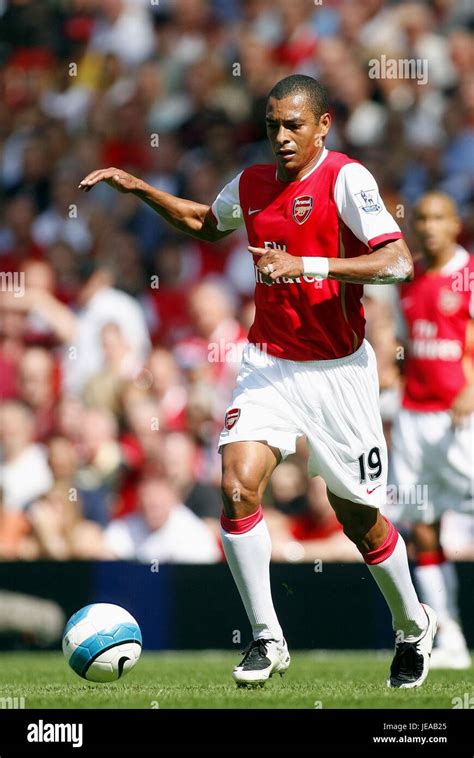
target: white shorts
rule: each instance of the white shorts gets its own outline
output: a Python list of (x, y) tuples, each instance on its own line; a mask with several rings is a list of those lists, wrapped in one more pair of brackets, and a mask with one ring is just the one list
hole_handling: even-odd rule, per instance
[(375, 355), (370, 344), (365, 340), (355, 353), (339, 359), (315, 361), (293, 361), (272, 356), (252, 344), (245, 346), (232, 402), (227, 410), (224, 428), (219, 439), (219, 453), (223, 445), (238, 441), (259, 440), (279, 449), (283, 458), (296, 451), (296, 440), (302, 436), (306, 437), (310, 453), (307, 470), (310, 476), (320, 475), (325, 481), (329, 490), (339, 497), (378, 508), (385, 501), (387, 474), (387, 454), (379, 408), (379, 389)]
[(454, 427), (449, 412), (445, 411), (425, 413), (401, 409), (393, 425), (388, 494), (389, 505), (387, 511), (393, 518), (410, 522), (435, 523), (447, 509), (474, 514), (474, 413), (469, 417), (462, 426)]

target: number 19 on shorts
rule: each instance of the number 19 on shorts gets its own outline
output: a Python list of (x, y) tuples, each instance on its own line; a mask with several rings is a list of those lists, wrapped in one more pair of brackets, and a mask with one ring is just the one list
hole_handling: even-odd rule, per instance
[(368, 453), (363, 453), (358, 457), (360, 482), (361, 484), (367, 481), (367, 471), (369, 481), (373, 481), (380, 477), (382, 470), (382, 463), (381, 459), (380, 448), (376, 446), (370, 449)]

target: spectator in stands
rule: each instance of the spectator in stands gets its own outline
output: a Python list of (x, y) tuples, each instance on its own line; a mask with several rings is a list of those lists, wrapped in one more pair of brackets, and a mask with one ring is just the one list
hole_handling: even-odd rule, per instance
[(111, 558), (134, 559), (144, 562), (170, 563), (214, 563), (220, 559), (220, 552), (217, 541), (209, 528), (182, 503), (173, 484), (168, 479), (156, 477), (142, 480), (138, 489), (140, 513), (113, 521), (105, 530), (106, 555)]
[[(23, 308), (28, 312), (23, 336), (26, 343), (30, 345), (40, 346), (50, 349), (59, 345), (59, 340), (51, 324), (41, 314), (41, 305), (54, 302), (56, 287), (56, 274), (51, 264), (46, 260), (41, 260), (33, 258), (29, 258), (22, 263), (20, 274), (24, 275), (25, 293), (15, 305), (19, 308)], [(31, 307), (34, 301), (41, 303), (38, 309)]]
[(157, 402), (160, 421), (160, 427), (164, 430), (182, 430), (185, 425), (184, 413), (187, 399), (187, 394), (181, 373), (172, 352), (161, 348), (155, 348), (149, 357), (146, 367), (149, 374), (144, 375), (149, 377), (150, 392)]
[(118, 427), (116, 419), (111, 412), (103, 408), (85, 409), (82, 415), (79, 445), (81, 455), (80, 463), (77, 474), (77, 482), (83, 505), (85, 517), (103, 525), (107, 523), (113, 512), (115, 496), (118, 486), (122, 463), (122, 452), (118, 440)]
[(213, 521), (217, 524), (222, 508), (222, 503), (218, 489), (198, 479), (198, 448), (190, 436), (184, 433), (173, 432), (166, 435), (163, 442), (163, 465), (166, 476), (173, 482), (183, 503), (194, 513), (201, 518)]
[(24, 509), (35, 499), (47, 492), (53, 484), (52, 474), (48, 465), (46, 452), (42, 446), (34, 442), (34, 416), (31, 410), (23, 403), (11, 400), (4, 403), (0, 408), (0, 481), (3, 489), (4, 505), (6, 511), (19, 511)]
[(52, 203), (46, 210), (37, 217), (33, 225), (33, 238), (37, 245), (45, 248), (59, 241), (67, 242), (78, 254), (86, 253), (91, 250), (92, 239), (88, 225), (84, 218), (84, 213), (78, 214), (79, 199), (77, 192), (76, 172), (62, 170), (55, 175), (52, 186)]
[(141, 455), (141, 466), (157, 464), (160, 459), (162, 451), (162, 440), (159, 405), (156, 400), (132, 384), (126, 392), (124, 398), (125, 418), (129, 431), (134, 438)]
[(133, 348), (126, 340), (119, 324), (115, 322), (108, 322), (101, 328), (101, 342), (104, 364), (102, 370), (92, 376), (86, 383), (83, 395), (86, 403), (92, 406), (104, 407), (118, 415), (121, 410), (121, 396), (125, 383), (130, 379), (137, 377), (140, 373), (141, 367)]
[(68, 439), (73, 445), (76, 451), (79, 451), (81, 444), (80, 440), (81, 436), (82, 421), (82, 417), (84, 410), (84, 404), (80, 398), (73, 395), (63, 394), (60, 398), (57, 405), (57, 426), (56, 433)]
[(178, 343), (174, 352), (178, 363), (187, 373), (188, 379), (191, 383), (196, 382), (212, 383), (218, 392), (214, 397), (216, 408), (222, 411), (226, 408), (231, 398), (231, 382), (239, 368), (242, 351), (246, 343), (246, 335), (235, 316), (235, 308), (231, 298), (222, 285), (208, 280), (194, 287), (189, 297), (189, 310), (194, 329), (194, 334)]
[(112, 263), (84, 261), (80, 268), (82, 284), (77, 300), (81, 307), (77, 315), (46, 290), (35, 288), (27, 288), (22, 298), (16, 298), (10, 293), (5, 293), (3, 297), (6, 307), (36, 312), (50, 324), (60, 340), (68, 345), (63, 363), (63, 368), (65, 375), (65, 385), (69, 391), (81, 392), (87, 380), (101, 369), (104, 359), (101, 341), (101, 330), (104, 325), (112, 321), (118, 323), (130, 348), (134, 351), (137, 362), (144, 362), (149, 349), (149, 337), (142, 309), (133, 298), (125, 293), (113, 288), (114, 276)]
[(104, 325), (112, 321), (119, 325), (129, 347), (134, 350), (136, 362), (144, 362), (149, 349), (149, 338), (142, 310), (133, 298), (113, 287), (114, 280), (113, 263), (106, 264), (99, 262), (91, 266), (85, 264), (81, 271), (83, 284), (78, 297), (81, 308), (78, 314), (76, 328), (71, 345), (76, 348), (75, 359), (66, 362), (68, 366), (66, 380), (66, 386), (81, 392), (87, 379), (99, 370), (103, 366), (104, 357), (101, 345), (101, 330)]
[(286, 515), (292, 515), (307, 510), (307, 495), (308, 479), (301, 465), (295, 459), (282, 462), (274, 471), (271, 478), (271, 485), (272, 503), (277, 510)]
[[(49, 152), (45, 135), (34, 129), (35, 114), (37, 122), (37, 114), (30, 112), (29, 124), (21, 123), (21, 119), (15, 124), (17, 128), (5, 146), (4, 158), (5, 162), (5, 188), (9, 196), (28, 195), (33, 199), (37, 211), (42, 212), (49, 206), (51, 194), (51, 164), (49, 160)], [(39, 242), (34, 239), (34, 220), (32, 227), (27, 223), (28, 235), (31, 229), (31, 239), (34, 249), (38, 249)]]
[(25, 349), (24, 337), (26, 320), (26, 314), (14, 308), (0, 307), (0, 399), (3, 400), (16, 397), (17, 391), (17, 374), (20, 361)]
[(97, 556), (102, 542), (102, 531), (97, 523), (83, 519), (81, 504), (75, 489), (67, 489), (63, 484), (56, 484), (44, 497), (34, 502), (28, 510), (28, 518), (31, 525), (31, 533), (28, 538), (30, 558), (45, 558), (58, 560), (91, 559)]
[(122, 59), (125, 64), (135, 65), (141, 63), (149, 57), (153, 50), (153, 33), (146, 7), (137, 2), (131, 3), (124, 0), (102, 0), (100, 5), (101, 11), (93, 28), (90, 43), (90, 50), (106, 53), (114, 53)]
[(29, 259), (42, 259), (44, 255), (43, 247), (37, 244), (33, 239), (32, 227), (34, 222), (37, 210), (33, 198), (28, 194), (18, 194), (7, 203), (5, 210), (5, 224), (0, 234), (1, 266), (3, 271), (15, 270), (25, 261)]
[(217, 442), (220, 418), (216, 415), (212, 385), (196, 384), (190, 388), (186, 410), (186, 430), (197, 445), (199, 453), (198, 477), (217, 485), (219, 480), (221, 465), (220, 457), (217, 452)]
[(154, 253), (152, 286), (145, 295), (144, 300), (154, 341), (166, 346), (174, 345), (177, 340), (185, 338), (191, 329), (191, 321), (189, 312), (185, 305), (188, 295), (189, 289), (195, 281), (199, 271), (200, 262), (198, 253), (193, 244), (179, 242), (171, 239), (155, 249)]
[[(273, 560), (306, 561), (362, 561), (361, 557), (354, 545), (345, 535), (340, 524), (337, 520), (328, 500), (326, 486), (321, 477), (314, 477), (309, 480), (307, 499), (308, 503), (308, 509), (288, 518), (279, 513), (277, 518), (273, 512), (269, 526), (272, 536), (272, 543), (276, 536), (272, 555)], [(323, 565), (319, 563), (319, 571)]]
[(59, 483), (71, 490), (76, 485), (76, 477), (78, 465), (78, 454), (74, 445), (70, 440), (65, 437), (59, 436), (54, 436), (50, 438), (48, 445), (48, 461), (55, 483)]
[[(334, 122), (327, 148), (348, 153), (371, 169), (401, 226), (424, 191), (442, 188), (458, 201), (461, 213), (460, 243), (470, 252), (474, 243), (472, 122), (474, 117), (472, 3), (413, 3), (406, 0), (312, 3), (307, 0), (258, 0), (240, 1), (178, 0), (157, 3), (134, 0), (82, 0), (67, 5), (20, 0), (1, 9), (0, 54), (5, 71), (1, 115), (0, 191), (4, 201), (0, 218), (0, 272), (26, 274), (26, 292), (16, 298), (0, 280), (0, 400), (26, 399), (34, 411), (15, 408), (11, 442), (4, 441), (4, 466), (7, 448), (24, 445), (36, 462), (6, 487), (5, 496), (22, 505), (40, 498), (53, 484), (44, 453), (31, 436), (20, 444), (19, 419), (41, 416), (40, 435), (48, 449), (54, 481), (76, 488), (79, 467), (85, 512), (102, 520), (133, 514), (139, 506), (137, 484), (144, 475), (162, 476), (167, 459), (186, 498), (190, 474), (199, 487), (217, 484), (221, 462), (215, 448), (246, 336), (253, 319), (254, 274), (245, 236), (233, 235), (216, 246), (185, 238), (131, 194), (117, 195), (105, 184), (79, 199), (75, 180), (102, 164), (137, 172), (158, 188), (205, 203), (247, 164), (272, 161), (265, 132), (265, 96), (277, 80), (294, 72), (316, 76), (331, 91)], [(275, 471), (273, 519), (292, 560), (310, 559), (310, 530), (293, 534), (293, 518), (310, 507), (304, 448), (298, 447), (296, 454)], [(394, 338), (392, 301), (377, 299), (392, 288), (367, 289), (365, 303), (368, 336), (377, 354), (386, 437), (397, 409), (403, 381), (392, 355)], [(429, 60), (429, 82), (421, 84), (411, 75), (369, 77), (369, 67), (384, 54), (388, 62), (412, 58)], [(104, 444), (89, 444), (87, 406), (96, 406)], [(462, 547), (454, 556), (472, 556), (472, 518), (466, 515)], [(7, 550), (20, 556), (29, 545), (21, 528)], [(173, 449), (183, 454), (183, 471), (176, 471)], [(44, 492), (23, 492), (43, 478)], [(338, 534), (323, 542), (337, 547)], [(77, 76), (71, 75), (70, 62), (77, 63)], [(452, 524), (450, 548), (457, 542)], [(410, 243), (412, 230), (402, 229)], [(204, 500), (195, 512), (205, 513)], [(5, 500), (4, 514), (13, 514)]]
[(55, 363), (52, 354), (43, 348), (33, 347), (25, 350), (19, 366), (18, 380), (19, 398), (32, 409), (35, 419), (35, 440), (40, 441), (46, 441), (54, 431), (55, 425), (56, 379)]
[(49, 246), (46, 252), (46, 257), (49, 263), (56, 275), (55, 292), (60, 301), (68, 305), (73, 304), (79, 289), (79, 282), (76, 261), (76, 255), (72, 247), (62, 240)]
[(25, 537), (29, 534), (31, 527), (27, 517), (23, 511), (14, 511), (6, 510), (4, 506), (3, 491), (0, 486), (0, 560), (15, 560), (24, 557), (28, 557), (24, 553)]
[[(97, 252), (98, 259), (108, 256), (110, 250), (113, 250), (113, 264), (114, 284), (115, 288), (137, 299), (141, 302), (142, 298), (142, 293), (146, 292), (150, 284), (150, 280), (145, 275), (143, 264), (140, 257), (138, 242), (134, 235), (122, 232), (113, 232), (105, 237)], [(118, 218), (118, 223), (124, 227), (127, 223), (127, 218)]]

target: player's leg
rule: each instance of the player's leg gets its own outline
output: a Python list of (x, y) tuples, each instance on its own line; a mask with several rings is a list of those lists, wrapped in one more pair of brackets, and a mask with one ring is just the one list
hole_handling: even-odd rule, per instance
[(221, 521), (223, 548), (251, 624), (254, 638), (245, 652), (243, 661), (233, 672), (234, 679), (240, 684), (256, 684), (264, 682), (276, 671), (281, 673), (288, 667), (290, 660), (287, 648), (272, 602), (269, 573), (271, 554), (271, 544), (261, 507), (262, 496), (271, 474), (281, 458), (295, 451), (297, 437), (302, 436), (291, 402), (282, 395), (281, 368), (279, 360), (250, 344), (245, 348), (232, 402), (225, 415), (224, 426), (218, 441), (223, 465), (222, 485), (224, 509)]
[(223, 548), (233, 576), (242, 598), (251, 625), (254, 638), (281, 639), (283, 635), (274, 610), (270, 590), (269, 567), (271, 552), (270, 538), (263, 516), (261, 500), (269, 479), (280, 458), (279, 451), (262, 442), (254, 441), (241, 441), (224, 445), (222, 452), (222, 485), (223, 513), (221, 519)]
[(420, 604), (410, 574), (405, 543), (394, 526), (379, 511), (386, 498), (387, 470), (387, 451), (380, 416), (378, 382), (375, 357), (371, 345), (364, 343), (358, 351), (348, 358), (316, 369), (313, 385), (321, 401), (321, 420), (315, 419), (305, 430), (311, 452), (309, 470), (312, 475), (320, 474), (326, 482), (330, 501), (347, 536), (355, 543), (386, 600), (392, 614), (394, 631), (398, 632), (394, 657), (388, 682), (389, 686), (406, 687), (419, 686), (427, 676), (431, 648), (436, 627), (434, 611)]
[[(430, 523), (442, 522), (443, 514), (448, 510), (469, 514), (473, 513), (474, 493), (473, 455), (474, 447), (474, 414), (465, 417), (462, 423), (454, 426), (450, 412), (441, 412), (431, 414), (419, 414), (419, 423), (432, 461), (437, 470), (438, 486), (433, 490), (434, 512), (435, 516)], [(441, 560), (439, 565), (447, 598), (448, 618), (443, 611), (437, 648), (433, 651), (433, 663), (435, 667), (466, 668), (470, 666), (470, 657), (461, 627), (457, 599), (457, 575), (453, 564), (445, 560), (438, 529), (436, 533), (437, 540), (434, 544)], [(425, 542), (421, 543), (422, 538), (427, 539), (427, 533), (418, 528), (417, 537), (419, 547), (431, 547)], [(436, 439), (432, 438), (436, 431)]]
[(339, 521), (342, 525), (345, 533), (358, 548), (386, 600), (391, 612), (393, 628), (399, 639), (412, 642), (421, 636), (427, 627), (428, 623), (426, 614), (417, 596), (410, 574), (405, 542), (393, 525), (377, 508), (343, 499), (328, 491), (328, 497)]
[(391, 611), (393, 628), (396, 633), (395, 655), (391, 665), (390, 674), (386, 684), (391, 687), (410, 688), (420, 686), (428, 674), (432, 647), (437, 628), (436, 615), (430, 606), (420, 604), (411, 578), (407, 556), (406, 546), (402, 537), (391, 523), (377, 509), (342, 499), (328, 492), (329, 499), (348, 537), (356, 544)]
[(413, 538), (416, 554), (415, 576), (422, 599), (434, 609), (438, 616), (439, 630), (437, 637), (437, 644), (432, 653), (431, 668), (467, 669), (471, 666), (471, 660), (464, 635), (461, 628), (457, 598), (458, 592), (457, 574), (453, 563), (447, 560), (440, 541), (441, 520), (432, 524), (416, 523), (413, 528)]
[(254, 685), (263, 683), (275, 672), (283, 673), (289, 666), (290, 658), (272, 601), (270, 582), (271, 541), (263, 516), (261, 500), (270, 477), (281, 457), (280, 450), (260, 441), (238, 441), (222, 446), (222, 493), (224, 509), (221, 520), (223, 548), (231, 571), (239, 592), (252, 628), (253, 640), (246, 650), (241, 664), (234, 669), (233, 675), (238, 684)]
[[(402, 409), (397, 418), (392, 431), (391, 477), (398, 495), (398, 519), (412, 524), (412, 533), (416, 556), (415, 578), (422, 600), (432, 607), (438, 615), (439, 630), (431, 658), (431, 667), (436, 668), (469, 668), (470, 657), (461, 627), (457, 602), (457, 575), (454, 565), (445, 557), (440, 540), (442, 514), (448, 509), (461, 510), (471, 487), (473, 434), (469, 427), (453, 431), (451, 418), (448, 412), (418, 413)], [(424, 497), (413, 496), (418, 490), (425, 491)]]

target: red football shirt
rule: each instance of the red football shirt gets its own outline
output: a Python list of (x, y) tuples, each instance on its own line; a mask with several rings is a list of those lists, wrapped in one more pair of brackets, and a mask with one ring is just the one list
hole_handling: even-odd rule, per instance
[[(353, 257), (367, 253), (368, 249), (402, 237), (400, 229), (383, 204), (374, 177), (362, 165), (343, 154), (324, 149), (316, 166), (300, 180), (286, 183), (278, 179), (275, 164), (256, 165), (244, 170), (221, 191), (211, 207), (220, 230), (235, 229), (245, 223), (249, 241), (252, 246), (282, 249), (295, 256)], [(249, 341), (271, 354), (282, 358), (299, 361), (334, 359), (350, 354), (359, 347), (364, 337), (365, 320), (361, 300), (363, 289), (361, 285), (330, 280), (318, 281), (312, 276), (303, 276), (292, 279), (286, 277), (278, 278), (270, 286), (257, 268), (254, 261), (256, 285), (255, 293), (256, 313), (254, 322), (249, 332)]]
[(425, 412), (446, 410), (450, 408), (455, 398), (465, 385), (467, 380), (465, 368), (468, 363), (473, 369), (474, 354), (465, 342), (468, 324), (474, 316), (474, 257), (461, 247), (457, 247), (456, 252), (448, 263), (437, 273), (426, 272), (423, 266), (416, 266), (413, 282), (403, 284), (400, 289), (400, 316), (398, 336), (406, 341), (407, 351), (405, 366), (405, 382), (403, 406), (408, 409)]

